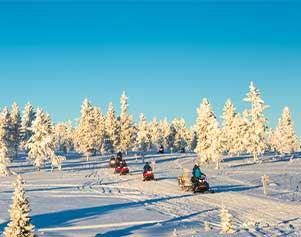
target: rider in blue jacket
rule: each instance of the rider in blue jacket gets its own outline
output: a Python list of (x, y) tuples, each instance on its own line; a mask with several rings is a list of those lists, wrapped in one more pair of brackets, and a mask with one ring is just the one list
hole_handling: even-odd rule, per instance
[(194, 178), (196, 179), (200, 179), (202, 175), (201, 169), (200, 168), (198, 164), (199, 163), (195, 163), (195, 165), (194, 165), (192, 173)]

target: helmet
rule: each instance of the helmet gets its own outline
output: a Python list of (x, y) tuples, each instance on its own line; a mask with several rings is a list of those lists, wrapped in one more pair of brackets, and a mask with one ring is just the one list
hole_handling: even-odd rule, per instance
[(149, 162), (144, 163), (147, 165), (149, 165)]
[(199, 166), (197, 162), (196, 161), (195, 166)]

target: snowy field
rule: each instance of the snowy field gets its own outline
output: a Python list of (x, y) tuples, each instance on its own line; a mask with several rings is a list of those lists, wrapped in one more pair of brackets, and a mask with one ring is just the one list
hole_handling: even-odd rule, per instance
[[(301, 194), (299, 187), (301, 180), (301, 157), (298, 153), (293, 161), (289, 161), (289, 157), (272, 159), (273, 154), (266, 154), (261, 164), (254, 164), (252, 157), (246, 156), (225, 158), (221, 170), (216, 170), (212, 167), (203, 167), (203, 171), (207, 174), (210, 185), (215, 190), (215, 194), (194, 194), (180, 190), (176, 179), (182, 172), (183, 167), (191, 169), (197, 156), (191, 153), (181, 154), (166, 154), (162, 155), (152, 154), (147, 155), (146, 161), (156, 161), (155, 174), (157, 181), (142, 182), (142, 170), (143, 166), (140, 159), (130, 155), (126, 159), (131, 170), (131, 175), (123, 176), (113, 174), (113, 170), (108, 167), (108, 157), (92, 157), (89, 162), (75, 153), (67, 155), (67, 161), (63, 164), (64, 171), (55, 171), (51, 174), (49, 166), (38, 172), (22, 156), (12, 164), (12, 170), (21, 174), (26, 182), (25, 189), (31, 205), (31, 214), (38, 236), (83, 236), (87, 237), (92, 236), (153, 236), (218, 236), (220, 231), (220, 211), (222, 204), (231, 212), (237, 232), (236, 236), (301, 236)], [(8, 209), (11, 203), (12, 187), (15, 177), (0, 177), (0, 233), (5, 227), (9, 219)], [(268, 197), (264, 197), (260, 177), (265, 174), (270, 177), (268, 189), (269, 193)], [(208, 222), (215, 228), (211, 231), (204, 232), (204, 221)]]

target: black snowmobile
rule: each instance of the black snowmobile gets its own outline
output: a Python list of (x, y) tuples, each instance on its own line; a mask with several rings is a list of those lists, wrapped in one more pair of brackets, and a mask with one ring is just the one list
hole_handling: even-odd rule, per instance
[(160, 154), (164, 154), (164, 149), (163, 145), (161, 145), (158, 152)]
[(214, 193), (214, 191), (210, 188), (209, 183), (208, 183), (205, 175), (201, 176), (203, 177), (197, 178), (193, 177), (191, 178), (192, 188), (193, 193), (203, 193), (207, 192)]

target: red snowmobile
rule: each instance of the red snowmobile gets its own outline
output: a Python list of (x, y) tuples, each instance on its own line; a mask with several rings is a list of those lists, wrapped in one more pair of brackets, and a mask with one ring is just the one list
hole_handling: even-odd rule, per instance
[(129, 174), (129, 168), (128, 168), (126, 163), (125, 160), (122, 160), (122, 161), (119, 166), (118, 165), (115, 169), (115, 172), (113, 173), (119, 173), (121, 175), (125, 175)]
[(121, 175), (125, 175), (129, 174), (129, 168), (127, 167), (122, 167), (120, 166), (115, 168), (115, 172), (113, 172)]
[(143, 174), (143, 181), (148, 181), (155, 180), (153, 172), (149, 170), (150, 171), (145, 171)]

